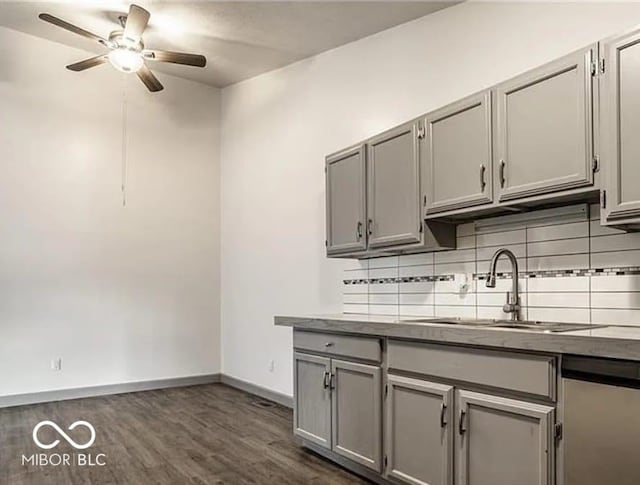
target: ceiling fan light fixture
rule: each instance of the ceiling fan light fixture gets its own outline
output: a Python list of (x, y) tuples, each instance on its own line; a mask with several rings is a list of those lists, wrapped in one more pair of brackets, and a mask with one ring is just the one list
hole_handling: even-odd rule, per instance
[(148, 24), (150, 16), (149, 12), (140, 6), (133, 4), (129, 8), (128, 14), (119, 17), (122, 30), (113, 30), (107, 38), (95, 34), (59, 18), (47, 13), (41, 13), (37, 16), (44, 21), (78, 35), (92, 40), (107, 48), (108, 52), (66, 66), (70, 71), (78, 72), (104, 64), (108, 61), (116, 69), (124, 73), (136, 73), (138, 77), (151, 93), (163, 90), (163, 86), (146, 64), (146, 60), (198, 67), (202, 68), (206, 66), (206, 59), (203, 55), (159, 50), (145, 50), (143, 36)]
[(118, 70), (125, 73), (134, 73), (141, 69), (144, 63), (144, 59), (142, 54), (140, 51), (123, 46), (117, 48), (110, 51), (108, 55), (108, 58), (111, 64)]

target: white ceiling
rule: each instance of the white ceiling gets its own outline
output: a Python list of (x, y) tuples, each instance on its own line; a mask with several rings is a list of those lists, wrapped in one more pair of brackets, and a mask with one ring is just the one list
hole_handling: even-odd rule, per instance
[[(172, 2), (161, 0), (150, 1), (138, 0), (151, 14), (150, 24), (144, 36), (145, 45), (150, 48), (199, 53), (207, 56), (208, 64), (205, 69), (167, 64), (154, 63), (152, 69), (221, 87), (246, 79), (442, 9), (460, 2), (452, 1), (340, 1), (238, 2), (190, 1)], [(128, 2), (115, 1), (111, 2), (96, 1), (34, 2), (0, 0), (0, 25), (91, 52), (100, 53), (104, 49), (96, 43), (39, 20), (36, 16), (42, 12), (49, 13), (104, 37), (119, 27), (117, 17), (128, 11)]]

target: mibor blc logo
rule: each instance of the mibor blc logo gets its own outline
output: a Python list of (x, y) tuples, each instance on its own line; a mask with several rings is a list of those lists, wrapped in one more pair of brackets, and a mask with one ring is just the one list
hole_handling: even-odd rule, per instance
[(96, 434), (93, 426), (89, 423), (85, 421), (77, 421), (68, 427), (69, 432), (80, 426), (83, 426), (90, 430), (91, 436), (89, 441), (85, 444), (78, 444), (71, 438), (55, 423), (51, 421), (42, 421), (36, 425), (33, 430), (33, 440), (37, 446), (43, 449), (51, 449), (57, 446), (61, 441), (58, 439), (49, 444), (43, 444), (38, 437), (38, 431), (43, 427), (48, 426), (56, 430), (58, 434), (68, 442), (72, 446), (77, 449), (87, 449), (94, 443)]
[[(56, 447), (61, 443), (60, 437), (77, 450), (85, 450), (89, 448), (94, 444), (96, 437), (96, 432), (94, 427), (88, 421), (77, 421), (71, 424), (66, 431), (73, 431), (78, 428), (83, 427), (89, 431), (90, 437), (85, 443), (78, 443), (57, 424), (52, 421), (46, 420), (38, 423), (33, 430), (32, 437), (35, 444), (43, 450), (51, 450)], [(94, 455), (89, 453), (75, 453), (39, 453), (28, 456), (22, 455), (22, 465), (45, 466), (80, 466), (84, 467), (89, 466), (106, 466), (106, 455), (102, 453)], [(41, 429), (47, 427), (53, 429), (59, 437), (48, 443), (43, 443), (38, 435)]]

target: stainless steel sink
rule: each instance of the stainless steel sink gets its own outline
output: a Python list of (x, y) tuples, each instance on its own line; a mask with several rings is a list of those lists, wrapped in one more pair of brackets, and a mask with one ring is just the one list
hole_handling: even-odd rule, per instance
[(485, 326), (489, 325), (493, 325), (497, 323), (497, 321), (492, 319), (465, 319), (453, 317), (452, 318), (448, 318), (427, 318), (421, 319), (403, 320), (404, 322), (417, 323), (423, 323), (446, 324), (454, 325), (477, 326), (483, 325)]
[(497, 328), (523, 330), (542, 332), (557, 333), (606, 327), (606, 325), (596, 325), (576, 323), (548, 322), (525, 320), (514, 321), (512, 320), (488, 319), (473, 319), (451, 318), (428, 318), (424, 319), (406, 320), (407, 322), (457, 325), (470, 326), (482, 326), (488, 328)]
[(490, 327), (495, 328), (500, 328), (511, 329), (528, 330), (541, 332), (558, 333), (572, 331), (583, 330), (606, 327), (606, 325), (598, 325), (575, 323), (551, 322), (529, 321), (500, 321)]

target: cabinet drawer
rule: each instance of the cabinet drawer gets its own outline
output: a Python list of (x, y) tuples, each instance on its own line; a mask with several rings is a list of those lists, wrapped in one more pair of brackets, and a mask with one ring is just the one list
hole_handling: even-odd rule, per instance
[(376, 362), (381, 362), (381, 350), (380, 339), (369, 337), (358, 337), (326, 333), (302, 331), (294, 331), (294, 348), (308, 351), (317, 352), (349, 357)]
[(555, 400), (556, 394), (556, 365), (554, 356), (534, 355), (515, 352), (472, 349), (435, 344), (428, 344), (394, 340), (390, 340), (388, 346), (389, 369), (415, 373), (509, 390), (543, 397)]

